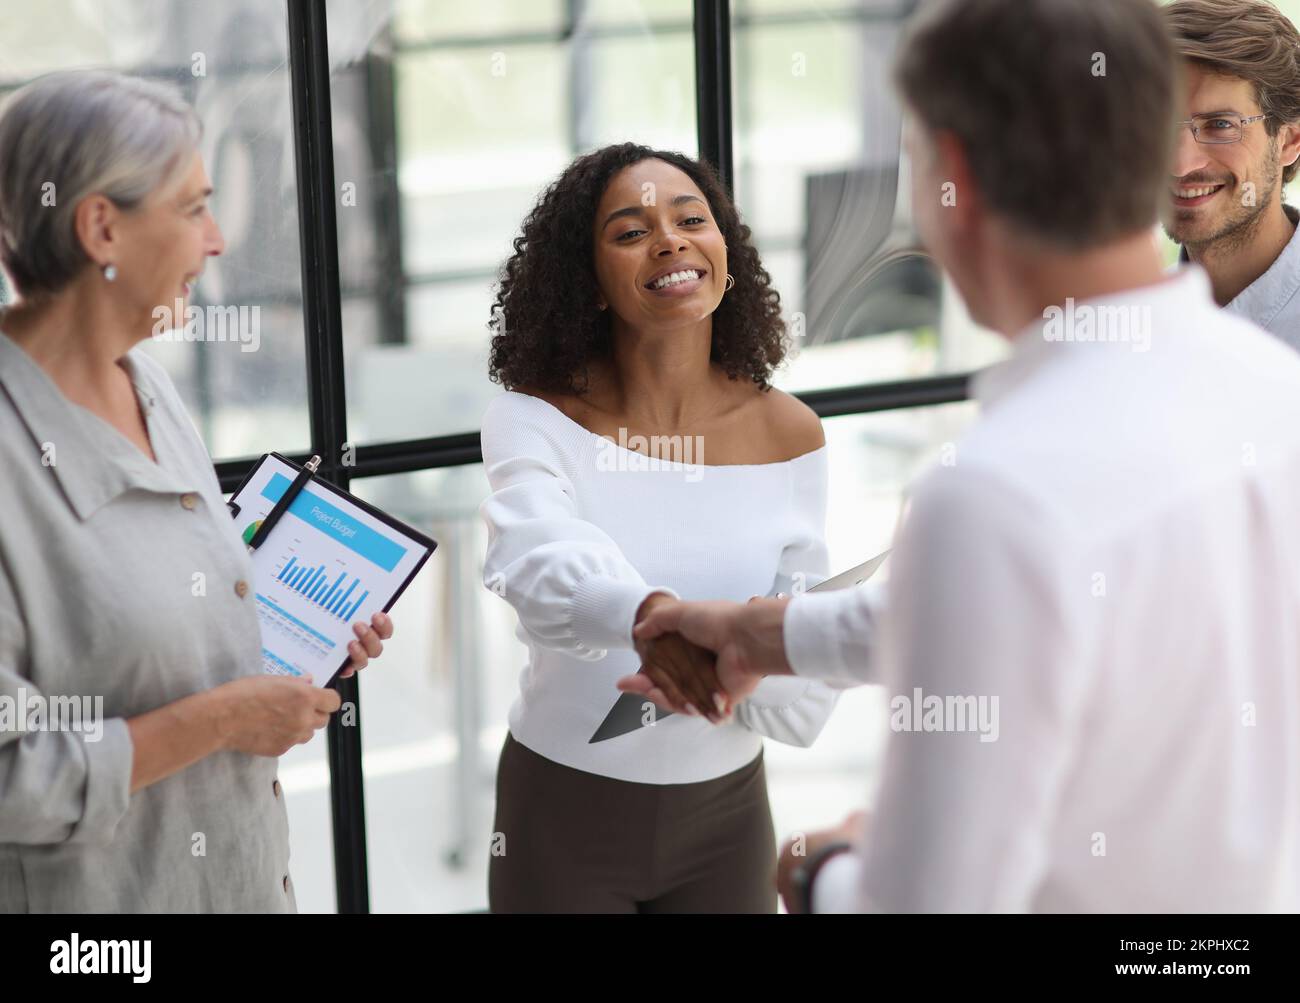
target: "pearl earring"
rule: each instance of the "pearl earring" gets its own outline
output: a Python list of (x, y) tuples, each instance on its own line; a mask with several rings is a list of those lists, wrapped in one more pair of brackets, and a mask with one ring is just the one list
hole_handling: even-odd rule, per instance
[(726, 282), (724, 288), (727, 292), (734, 287), (735, 283), (734, 278), (729, 272), (726, 277)]
[(114, 264), (109, 264), (103, 267), (103, 271), (104, 279), (108, 282), (114, 282), (117, 277), (117, 270)]

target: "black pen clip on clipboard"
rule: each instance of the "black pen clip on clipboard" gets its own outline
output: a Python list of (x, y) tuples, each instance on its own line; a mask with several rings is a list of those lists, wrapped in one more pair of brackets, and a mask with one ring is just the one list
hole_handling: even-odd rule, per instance
[(257, 529), (248, 543), (249, 552), (255, 551), (264, 541), (273, 528), (318, 469), (321, 462), (320, 456), (314, 454), (305, 464)]

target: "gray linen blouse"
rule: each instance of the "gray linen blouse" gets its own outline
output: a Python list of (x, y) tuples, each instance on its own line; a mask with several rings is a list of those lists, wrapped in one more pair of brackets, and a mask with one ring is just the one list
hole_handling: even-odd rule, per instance
[[(208, 454), (164, 369), (136, 347), (123, 358), (146, 417), (156, 464), (106, 422), (66, 398), (27, 353), (0, 332), (0, 912), (294, 912), (285, 804), (276, 775), (278, 759), (220, 751), (149, 787), (129, 795), (133, 750), (125, 719), (237, 678), (261, 672), (259, 629), (253, 605), (251, 562), (222, 498)], [(76, 709), (91, 712), (78, 723)]]

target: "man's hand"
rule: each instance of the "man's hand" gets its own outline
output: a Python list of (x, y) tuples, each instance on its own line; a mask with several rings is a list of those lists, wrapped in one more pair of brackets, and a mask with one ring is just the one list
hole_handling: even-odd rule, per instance
[[(679, 633), (687, 640), (717, 654), (716, 676), (726, 698), (728, 711), (752, 692), (764, 675), (789, 674), (791, 670), (785, 657), (782, 626), (787, 599), (751, 599), (747, 605), (720, 601), (684, 603), (666, 596), (651, 596), (662, 600), (645, 609), (633, 633), (639, 651), (642, 644), (669, 633)], [(618, 680), (618, 688), (623, 691), (650, 694), (658, 680), (643, 673)]]
[(787, 840), (779, 856), (776, 881), (778, 892), (786, 907), (788, 913), (795, 914), (802, 911), (802, 904), (793, 884), (793, 876), (798, 867), (824, 847), (835, 842), (848, 842), (860, 847), (865, 838), (869, 814), (860, 810), (852, 813), (837, 827), (806, 834), (798, 834)]

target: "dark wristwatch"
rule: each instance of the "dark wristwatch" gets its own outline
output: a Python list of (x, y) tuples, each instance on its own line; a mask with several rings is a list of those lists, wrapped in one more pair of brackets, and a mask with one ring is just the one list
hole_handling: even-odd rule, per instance
[(812, 855), (796, 868), (790, 879), (802, 913), (812, 914), (812, 895), (814, 883), (819, 872), (828, 861), (834, 857), (854, 849), (854, 845), (850, 842), (838, 841), (826, 845)]

